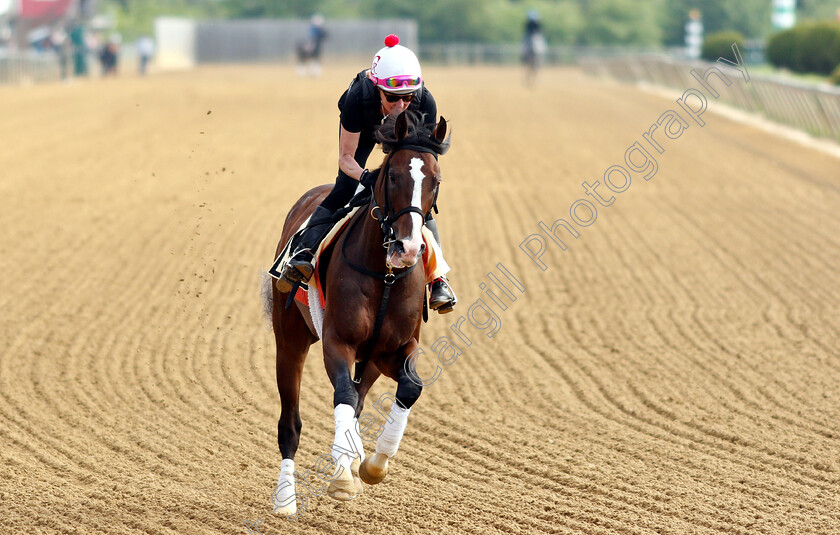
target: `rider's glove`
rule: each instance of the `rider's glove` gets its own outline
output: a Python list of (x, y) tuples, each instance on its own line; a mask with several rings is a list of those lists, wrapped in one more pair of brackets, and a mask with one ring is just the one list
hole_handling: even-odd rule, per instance
[(362, 173), (360, 177), (360, 182), (365, 188), (373, 189), (377, 179), (378, 174), (378, 170), (372, 172), (366, 169)]

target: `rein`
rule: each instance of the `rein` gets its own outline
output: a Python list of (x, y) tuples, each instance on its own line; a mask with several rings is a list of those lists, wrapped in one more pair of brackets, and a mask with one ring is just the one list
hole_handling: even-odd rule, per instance
[[(359, 385), (379, 336), (386, 313), (391, 290), (395, 282), (409, 275), (416, 268), (417, 262), (409, 268), (397, 274), (393, 274), (393, 267), (386, 262), (387, 273), (374, 272), (352, 262), (347, 256), (346, 247), (349, 236), (364, 216), (360, 215), (352, 224), (342, 244), (342, 255), (345, 262), (356, 271), (384, 282), (384, 287), (371, 338), (365, 346), (362, 360), (355, 366), (353, 382)], [(395, 240), (395, 234), (392, 226), (395, 221), (404, 215), (411, 213), (419, 213), (425, 222), (432, 212), (424, 212), (419, 208), (412, 206), (405, 208), (394, 214), (391, 206), (389, 188), (389, 181), (387, 176), (390, 160), (389, 156), (380, 172), (377, 180), (384, 180), (385, 207), (380, 206), (376, 199), (375, 191), (372, 191), (369, 214), (378, 221), (383, 237), (383, 246), (386, 250)], [(437, 159), (438, 155), (435, 150), (414, 136), (409, 136), (396, 145), (391, 151), (392, 156), (397, 150), (408, 149), (418, 152), (431, 153)], [(439, 184), (436, 188), (432, 208), (437, 213), (436, 203), (439, 191)]]

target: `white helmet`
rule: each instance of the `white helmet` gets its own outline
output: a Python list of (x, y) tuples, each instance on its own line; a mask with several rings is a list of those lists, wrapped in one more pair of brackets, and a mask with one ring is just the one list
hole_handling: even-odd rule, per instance
[(384, 41), (386, 46), (378, 51), (374, 57), (368, 75), (369, 79), (377, 86), (383, 90), (391, 93), (402, 94), (414, 92), (422, 87), (422, 77), (420, 65), (414, 53), (409, 49), (399, 44), (399, 38), (393, 34), (389, 34)]

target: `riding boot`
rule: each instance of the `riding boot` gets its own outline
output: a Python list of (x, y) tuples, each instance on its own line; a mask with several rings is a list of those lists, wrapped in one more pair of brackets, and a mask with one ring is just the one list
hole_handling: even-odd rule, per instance
[[(439, 277), (429, 284), (430, 297), (429, 302), (429, 307), (441, 314), (445, 314), (453, 311), (454, 307), (457, 302), (457, 298), (446, 277)], [(430, 218), (426, 220), (425, 225), (432, 233), (439, 247), (441, 243), (435, 220)]]
[(294, 253), (283, 269), (282, 276), (278, 283), (278, 287), (282, 292), (281, 284), (290, 290), (292, 285), (297, 282), (308, 282), (314, 272), (313, 260), (315, 251), (332, 226), (334, 212), (322, 206), (318, 206), (313, 213), (307, 226), (300, 237)]

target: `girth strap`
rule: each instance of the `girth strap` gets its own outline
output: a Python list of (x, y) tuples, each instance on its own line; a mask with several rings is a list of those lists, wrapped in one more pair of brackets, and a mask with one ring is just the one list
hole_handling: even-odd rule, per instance
[(387, 309), (391, 289), (397, 278), (392, 274), (388, 274), (384, 280), (385, 285), (377, 316), (375, 320), (374, 329), (371, 338), (367, 344), (364, 351), (362, 360), (355, 366), (353, 382), (357, 384), (361, 382), (362, 376), (371, 357), (375, 344), (378, 339)]
[(396, 274), (390, 271), (384, 274), (372, 271), (354, 263), (348, 258), (346, 250), (346, 245), (350, 235), (358, 223), (365, 216), (362, 213), (352, 224), (348, 230), (342, 245), (342, 254), (343, 258), (348, 265), (355, 270), (366, 275), (383, 281), (385, 285), (374, 325), (372, 336), (364, 348), (362, 360), (355, 366), (353, 382), (359, 384), (379, 337), (382, 325), (387, 311), (387, 307), (391, 290), (394, 283), (411, 273), (418, 264), (416, 263), (406, 270)]

